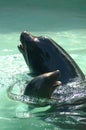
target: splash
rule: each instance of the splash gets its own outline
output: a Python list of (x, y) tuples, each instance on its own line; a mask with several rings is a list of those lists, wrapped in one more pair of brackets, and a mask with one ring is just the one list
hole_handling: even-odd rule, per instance
[[(77, 106), (84, 105), (86, 105), (86, 81), (78, 81), (73, 83), (69, 83), (66, 85), (58, 87), (57, 88), (54, 93), (50, 99), (43, 98), (33, 97), (28, 96), (24, 95), (23, 96), (24, 90), (23, 88), (23, 92), (22, 95), (16, 94), (12, 92), (13, 88), (15, 88), (15, 84), (18, 88), (19, 84), (21, 84), (21, 81), (17, 81), (13, 84), (9, 86), (11, 87), (8, 87), (7, 91), (8, 97), (14, 100), (19, 101), (20, 101), (29, 105), (32, 105), (38, 107), (43, 107), (49, 105), (54, 106), (52, 105), (56, 105), (56, 107), (60, 107), (63, 106), (61, 107), (67, 106), (71, 106), (75, 108), (76, 107), (77, 109)], [(28, 82), (27, 80), (27, 82), (26, 85)]]

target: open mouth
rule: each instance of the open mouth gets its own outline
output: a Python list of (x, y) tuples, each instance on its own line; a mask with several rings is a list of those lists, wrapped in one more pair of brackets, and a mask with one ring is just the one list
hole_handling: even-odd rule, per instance
[(26, 40), (30, 38), (28, 38), (30, 34), (27, 32), (25, 31), (21, 33), (20, 38), (20, 42), (18, 46), (18, 48), (23, 49), (26, 47), (24, 45), (25, 41), (28, 41)]
[(51, 92), (50, 96), (51, 98), (51, 96), (57, 87), (61, 85), (63, 83), (61, 81), (57, 80), (55, 80), (52, 85), (52, 87), (50, 87), (50, 94)]
[(24, 49), (24, 47), (21, 42), (18, 46), (19, 48)]
[(53, 81), (52, 82), (53, 87), (55, 87), (61, 85), (61, 81), (57, 80), (60, 78), (61, 74), (59, 70), (58, 70), (48, 73), (49, 78), (49, 82)]
[(53, 87), (50, 87), (50, 98), (56, 88), (62, 84), (63, 83), (59, 80), (57, 79), (59, 79), (61, 75), (59, 70), (55, 70), (57, 71), (54, 71), (50, 73), (49, 82), (51, 82), (51, 86)]
[(58, 86), (62, 84), (61, 81), (56, 81), (53, 83), (53, 87)]
[(18, 46), (18, 47), (23, 49), (24, 47), (21, 42)]
[(24, 45), (23, 47), (22, 43), (21, 43), (17, 46), (20, 52), (24, 51)]
[(34, 36), (33, 36), (28, 32), (25, 31), (21, 33), (20, 38), (20, 45), (19, 43), (18, 48), (23, 50), (27, 48), (28, 44), (31, 43), (30, 46), (31, 48), (35, 46), (32, 44), (34, 40)]

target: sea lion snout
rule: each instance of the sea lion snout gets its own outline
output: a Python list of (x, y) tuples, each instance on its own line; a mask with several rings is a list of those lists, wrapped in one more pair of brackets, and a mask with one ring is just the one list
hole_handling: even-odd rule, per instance
[(33, 40), (33, 38), (31, 34), (25, 31), (23, 32), (22, 32), (20, 36), (20, 40), (23, 45), (26, 43), (28, 43), (28, 42)]

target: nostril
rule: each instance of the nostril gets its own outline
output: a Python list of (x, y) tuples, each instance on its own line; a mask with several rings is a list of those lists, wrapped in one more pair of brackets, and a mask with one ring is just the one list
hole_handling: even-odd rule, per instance
[(21, 33), (20, 38), (21, 43), (24, 43), (24, 40), (25, 42), (28, 36), (26, 32), (27, 31), (25, 31)]
[(22, 32), (20, 36), (23, 37), (31, 34), (25, 31), (23, 32)]
[(27, 33), (27, 31), (23, 31), (23, 33)]
[(25, 31), (23, 32), (22, 32), (20, 36), (20, 40), (21, 42), (25, 42), (29, 41), (29, 42), (34, 40), (34, 38), (29, 32)]

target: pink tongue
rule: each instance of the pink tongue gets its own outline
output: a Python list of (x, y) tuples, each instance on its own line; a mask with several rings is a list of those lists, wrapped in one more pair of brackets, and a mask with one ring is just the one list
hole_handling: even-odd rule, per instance
[(61, 85), (61, 81), (56, 81), (53, 85), (53, 86), (57, 86)]

